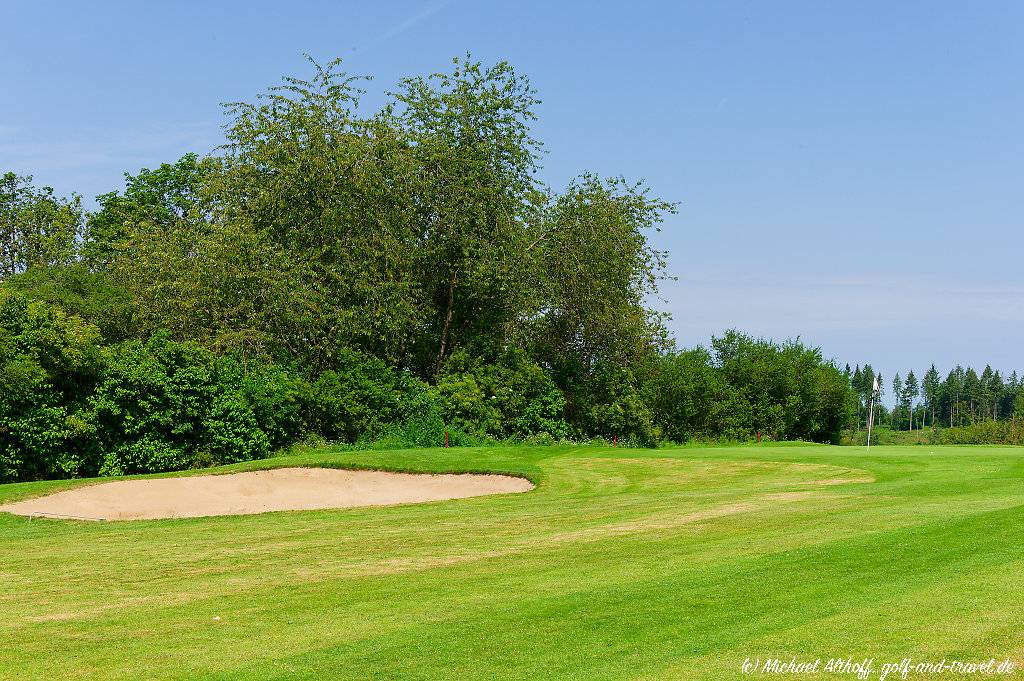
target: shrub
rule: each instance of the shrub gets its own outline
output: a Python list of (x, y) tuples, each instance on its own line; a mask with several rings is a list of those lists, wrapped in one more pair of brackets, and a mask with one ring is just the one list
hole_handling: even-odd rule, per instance
[(440, 399), (442, 420), (450, 429), (482, 435), (490, 434), (497, 435), (503, 431), (502, 415), (495, 403), (496, 397), (487, 393), (476, 376), (471, 373), (451, 373), (443, 376), (437, 386), (437, 394)]
[(166, 441), (145, 436), (141, 439), (133, 442), (121, 444), (106, 454), (102, 467), (99, 471), (99, 475), (112, 476), (180, 470), (189, 467), (192, 458), (181, 448), (174, 447)]
[(164, 334), (158, 334), (146, 342), (135, 340), (108, 348), (104, 376), (90, 400), (91, 416), (96, 425), (98, 437), (105, 451), (114, 451), (122, 445), (144, 439), (161, 440), (176, 448), (193, 451), (202, 447), (204, 435), (204, 419), (216, 395), (213, 377), (213, 354), (193, 343), (179, 343), (171, 340)]
[(385, 363), (352, 350), (339, 351), (335, 369), (323, 372), (311, 385), (309, 391), (309, 425), (316, 431), (330, 439), (354, 442), (364, 434), (378, 435), (390, 425), (400, 420), (403, 396), (407, 389), (408, 381)]
[(451, 429), (477, 435), (504, 438), (526, 438), (539, 433), (547, 433), (558, 439), (568, 435), (568, 427), (564, 418), (565, 398), (545, 370), (519, 351), (507, 351), (494, 363), (485, 363), (462, 352), (455, 353), (446, 364), (445, 371), (437, 386), (438, 395), (442, 402), (442, 416)]
[(308, 388), (306, 399), (308, 406), (307, 429), (330, 439), (348, 442), (386, 441), (397, 446), (436, 446), (443, 442), (446, 428), (453, 433), (462, 429), (447, 422), (444, 402), (439, 391), (407, 373), (389, 366), (380, 360), (347, 349), (339, 352), (335, 368), (324, 372)]
[(273, 450), (289, 446), (303, 437), (306, 426), (306, 415), (310, 399), (310, 386), (303, 378), (288, 371), (285, 367), (264, 362), (246, 363), (234, 357), (223, 357), (216, 362), (215, 373), (218, 390), (227, 393), (238, 393), (248, 405), (257, 424), (266, 436), (269, 449)]
[(452, 423), (446, 419), (446, 414), (450, 414), (451, 405), (441, 394), (438, 388), (410, 378), (405, 383), (399, 418), (397, 422), (386, 428), (380, 435), (363, 437), (361, 443), (378, 447), (441, 447), (446, 441), (446, 433), (449, 446), (468, 446), (484, 444), (491, 441), (488, 435), (480, 432), (468, 432), (458, 423)]
[(968, 425), (948, 428), (937, 430), (933, 428), (929, 438), (933, 444), (951, 444), (955, 445), (976, 444), (991, 444), (1024, 445), (1024, 423), (1013, 421), (999, 421), (983, 420)]
[[(443, 403), (437, 391), (425, 384), (410, 381), (406, 386), (405, 398), (400, 416), (399, 423), (388, 432), (386, 437), (388, 441), (400, 446), (421, 447), (438, 446), (444, 443), (446, 429), (451, 439), (451, 428), (447, 427), (443, 414)], [(461, 442), (461, 432), (455, 434), (456, 442)]]
[(549, 433), (545, 432), (542, 432), (537, 434), (529, 436), (523, 439), (523, 443), (527, 445), (540, 446), (551, 446), (557, 444), (558, 440)]
[(656, 421), (666, 438), (676, 442), (685, 442), (692, 439), (706, 439), (724, 433), (732, 435), (738, 430), (743, 431), (743, 427), (736, 420), (737, 410), (719, 407), (723, 405), (732, 406), (735, 401), (732, 392), (719, 373), (711, 366), (709, 353), (701, 347), (660, 358), (654, 377), (645, 388), (645, 399), (656, 414)]
[(267, 457), (270, 449), (270, 440), (261, 427), (250, 405), (240, 393), (225, 392), (217, 396), (204, 420), (205, 436), (205, 447), (217, 465)]
[[(100, 447), (105, 452), (103, 470), (110, 474), (153, 472), (186, 467), (198, 461), (217, 464), (266, 457), (271, 447), (271, 439), (263, 429), (253, 404), (266, 413), (275, 436), (285, 442), (298, 435), (300, 426), (294, 425), (296, 407), (269, 414), (290, 399), (287, 389), (275, 390), (272, 370), (244, 375), (234, 363), (216, 361), (212, 353), (191, 342), (178, 343), (159, 333), (146, 342), (130, 341), (107, 349), (104, 376), (89, 401), (89, 415)], [(291, 384), (277, 375), (278, 386)]]
[(632, 371), (627, 368), (609, 364), (602, 364), (597, 367), (588, 379), (574, 386), (572, 390), (575, 402), (571, 405), (576, 437), (599, 436), (611, 441), (616, 439), (644, 446), (656, 445), (660, 434), (653, 418), (653, 413), (641, 394)]
[(29, 300), (22, 295), (0, 290), (0, 406), (0, 481), (7, 481), (62, 477), (95, 472), (99, 462), (94, 460), (96, 452), (82, 436), (90, 430), (80, 416), (85, 396), (90, 393), (101, 369), (100, 336), (96, 327), (45, 303)]

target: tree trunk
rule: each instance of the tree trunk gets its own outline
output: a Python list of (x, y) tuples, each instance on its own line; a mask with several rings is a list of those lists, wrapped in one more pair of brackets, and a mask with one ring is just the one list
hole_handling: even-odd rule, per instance
[(457, 281), (457, 271), (454, 271), (451, 276), (448, 289), (447, 309), (440, 339), (440, 345), (435, 368), (435, 376), (439, 376), (448, 347), (448, 342), (451, 324), (453, 316), (454, 289)]

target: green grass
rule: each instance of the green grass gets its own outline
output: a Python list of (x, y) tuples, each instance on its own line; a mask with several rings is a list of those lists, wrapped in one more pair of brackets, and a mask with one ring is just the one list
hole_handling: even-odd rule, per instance
[[(13, 678), (413, 678), (737, 679), (745, 657), (874, 657), (876, 665), (901, 658), (978, 660), (1024, 657), (1024, 448), (874, 447), (745, 446), (664, 450), (555, 447), (343, 452), (313, 451), (232, 468), (304, 464), (423, 471), (487, 470), (524, 474), (540, 484), (533, 492), (397, 507), (144, 522), (88, 523), (0, 516), (0, 673)], [(1, 486), (0, 499), (7, 500), (79, 483), (60, 482)]]

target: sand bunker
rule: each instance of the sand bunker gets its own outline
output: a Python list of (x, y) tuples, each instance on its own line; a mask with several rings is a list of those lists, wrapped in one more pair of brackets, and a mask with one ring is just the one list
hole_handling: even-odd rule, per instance
[(534, 486), (527, 480), (513, 476), (465, 474), (412, 474), (315, 468), (283, 468), (232, 474), (118, 481), (87, 486), (50, 495), (0, 506), (0, 511), (29, 516), (102, 520), (130, 520), (254, 514), (272, 511), (327, 509), (400, 504), (454, 499), (493, 494), (529, 491)]

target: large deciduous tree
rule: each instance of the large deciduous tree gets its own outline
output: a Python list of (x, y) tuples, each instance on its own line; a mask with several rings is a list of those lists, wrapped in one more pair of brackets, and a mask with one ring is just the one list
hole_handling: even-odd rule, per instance
[(94, 269), (103, 269), (117, 253), (137, 228), (159, 228), (165, 232), (173, 229), (179, 221), (201, 210), (200, 192), (212, 168), (212, 160), (199, 158), (196, 154), (190, 152), (174, 163), (165, 163), (154, 169), (143, 168), (136, 174), (125, 173), (125, 192), (114, 191), (96, 197), (101, 208), (88, 216), (86, 235), (82, 250), (83, 259)]
[(0, 281), (32, 268), (64, 265), (74, 261), (82, 228), (83, 214), (80, 197), (76, 195), (66, 198), (57, 196), (51, 187), (35, 188), (31, 176), (19, 176), (11, 171), (0, 175)]
[(494, 356), (506, 346), (515, 324), (536, 307), (533, 243), (542, 195), (536, 175), (540, 146), (529, 131), (538, 102), (528, 80), (503, 61), (488, 68), (468, 58), (454, 60), (452, 72), (404, 79), (394, 96), (397, 104), (385, 113), (408, 138), (410, 156), (415, 166), (416, 192), (417, 282), (431, 308), (418, 347), (417, 362), (439, 374), (446, 358), (460, 346), (469, 345), (478, 353)]
[[(604, 180), (586, 173), (547, 206), (540, 232), (529, 245), (530, 254), (538, 260), (539, 306), (523, 327), (538, 359), (551, 368), (558, 382), (569, 394), (569, 412), (581, 415), (598, 410), (592, 399), (627, 399), (632, 384), (643, 379), (639, 374), (655, 353), (670, 349), (663, 316), (648, 308), (648, 299), (657, 293), (657, 282), (664, 276), (665, 254), (653, 248), (646, 236), (675, 206), (650, 196), (645, 186), (618, 179)], [(617, 386), (617, 392), (593, 388), (592, 382)]]
[(645, 234), (674, 206), (650, 196), (643, 185), (584, 175), (559, 196), (548, 193), (536, 178), (541, 145), (529, 133), (537, 100), (529, 82), (504, 61), (488, 68), (468, 58), (455, 60), (451, 72), (402, 80), (385, 108), (370, 116), (359, 114), (360, 80), (343, 72), (338, 61), (315, 66), (312, 79), (287, 78), (251, 103), (228, 104), (227, 142), (220, 156), (201, 162), (191, 158), (131, 177), (125, 195), (105, 195), (104, 210), (93, 219), (96, 234), (111, 233), (108, 242), (121, 239), (110, 218), (129, 234), (110, 268), (141, 302), (150, 327), (168, 329), (178, 338), (201, 338), (216, 346), (298, 357), (315, 369), (330, 368), (341, 348), (354, 348), (434, 380), (457, 349), (492, 360), (513, 347), (527, 350), (556, 370), (562, 388), (593, 373), (598, 362), (631, 363), (660, 346), (665, 329), (646, 303), (664, 269), (664, 255), (651, 247)]

